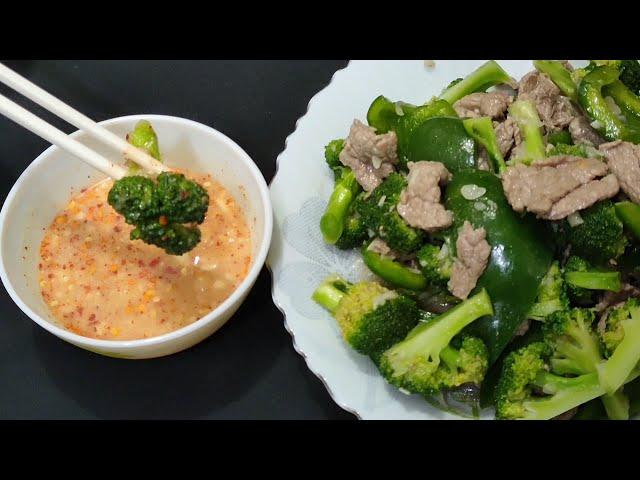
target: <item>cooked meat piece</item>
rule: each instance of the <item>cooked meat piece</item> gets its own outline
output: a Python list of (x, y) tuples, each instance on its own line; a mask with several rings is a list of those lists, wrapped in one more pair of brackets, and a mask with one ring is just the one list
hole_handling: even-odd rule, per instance
[(487, 265), (491, 250), (490, 246), (486, 240), (486, 232), (484, 228), (474, 229), (472, 225), (466, 220), (459, 231), (456, 243), (456, 256), (451, 273), (451, 277), (448, 283), (448, 288), (453, 295), (461, 299), (466, 299), (471, 291), (475, 288), (478, 279), (484, 271)]
[(508, 107), (513, 101), (513, 97), (503, 92), (492, 92), (488, 93), (473, 93), (462, 98), (454, 103), (454, 108), (460, 117), (465, 118), (474, 118), (487, 116), (493, 118), (504, 118), (506, 112)]
[(558, 220), (564, 218), (573, 213), (584, 209), (603, 199), (614, 197), (619, 192), (620, 186), (616, 176), (611, 173), (600, 179), (591, 181), (579, 187), (571, 192), (553, 205), (552, 209), (545, 218), (551, 220)]
[(564, 202), (560, 202), (580, 187), (594, 180), (607, 174), (607, 165), (598, 159), (567, 156), (556, 156), (534, 163), (529, 166), (518, 164), (508, 167), (502, 176), (502, 182), (506, 197), (514, 210), (519, 212), (528, 211), (546, 219), (560, 219), (574, 212), (587, 207), (599, 200), (612, 197), (618, 190), (613, 191), (615, 185), (613, 179), (608, 179), (602, 184), (594, 184), (590, 186), (601, 196), (592, 195), (589, 189), (579, 191), (572, 195)]
[(568, 126), (577, 113), (571, 102), (567, 97), (563, 97), (558, 87), (551, 81), (547, 75), (541, 73), (536, 70), (528, 73), (519, 82), (518, 100), (530, 100), (535, 104), (541, 120), (548, 130), (559, 130)]
[(573, 142), (575, 144), (587, 144), (596, 147), (603, 143), (603, 140), (598, 133), (591, 125), (589, 121), (585, 116), (579, 115), (574, 118), (570, 123), (568, 128)]
[(379, 238), (375, 238), (369, 245), (366, 250), (380, 254), (382, 256), (387, 257), (395, 260), (398, 256), (396, 252), (389, 247), (385, 241)]
[[(603, 294), (602, 297), (595, 307), (596, 312), (605, 312), (616, 306), (621, 304), (631, 297), (640, 298), (640, 289), (628, 283), (624, 283), (621, 290), (618, 292), (612, 292), (608, 291)], [(598, 326), (599, 329), (603, 329), (605, 325), (603, 319), (606, 320), (606, 315), (603, 315)]]
[(504, 158), (507, 158), (512, 148), (520, 144), (522, 140), (519, 129), (516, 122), (509, 116), (502, 122), (493, 122), (495, 132), (500, 149), (501, 152)]
[(408, 162), (409, 173), (407, 177), (407, 186), (402, 192), (397, 207), (397, 211), (410, 226), (428, 231), (433, 231), (448, 227), (453, 223), (453, 216), (451, 212), (446, 210), (440, 202), (441, 194), (441, 186), (446, 185), (451, 178), (451, 174), (442, 163), (428, 161)]
[(479, 145), (478, 152), (478, 159), (477, 157), (476, 165), (479, 170), (492, 171), (492, 166), (489, 160), (488, 152), (483, 146)]
[(610, 170), (617, 178), (620, 184), (621, 189), (626, 193), (633, 202), (640, 203), (640, 146), (631, 143), (617, 140), (613, 142), (603, 144), (599, 146), (599, 150), (603, 152)]
[(389, 132), (381, 135), (377, 135), (374, 128), (368, 126), (356, 119), (353, 123), (340, 156), (341, 163), (352, 169), (358, 182), (366, 192), (374, 189), (389, 175), (394, 171), (394, 165), (398, 162), (397, 151), (397, 137), (395, 132)]

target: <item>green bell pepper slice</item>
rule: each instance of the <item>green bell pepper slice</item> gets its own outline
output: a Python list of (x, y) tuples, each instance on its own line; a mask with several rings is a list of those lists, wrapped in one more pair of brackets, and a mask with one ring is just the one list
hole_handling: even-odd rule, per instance
[(403, 288), (416, 291), (420, 291), (426, 289), (427, 283), (423, 275), (410, 269), (399, 263), (389, 258), (384, 257), (378, 253), (366, 249), (366, 246), (362, 251), (363, 261), (372, 272), (393, 286), (399, 288)]
[[(486, 288), (493, 302), (495, 315), (477, 320), (469, 328), (470, 332), (482, 338), (488, 347), (491, 364), (495, 361), (523, 322), (536, 299), (538, 286), (549, 268), (553, 259), (552, 247), (545, 241), (544, 228), (531, 216), (522, 216), (513, 211), (505, 197), (500, 180), (491, 172), (476, 170), (472, 171), (461, 171), (455, 174), (445, 192), (445, 207), (454, 213), (454, 228), (460, 228), (465, 221), (469, 221), (475, 228), (485, 228), (487, 235), (487, 240), (491, 247), (491, 256), (486, 269), (478, 281), (476, 289)], [(466, 185), (475, 185), (485, 189), (485, 194), (474, 200), (466, 200), (461, 190)]]

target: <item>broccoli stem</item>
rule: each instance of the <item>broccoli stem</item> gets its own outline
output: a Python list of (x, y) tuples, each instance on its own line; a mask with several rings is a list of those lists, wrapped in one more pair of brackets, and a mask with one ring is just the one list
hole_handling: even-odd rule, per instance
[(333, 314), (344, 297), (350, 284), (339, 278), (330, 278), (321, 284), (314, 292), (312, 296), (312, 299), (321, 306)]
[(533, 63), (535, 68), (541, 72), (546, 74), (556, 85), (564, 95), (577, 102), (577, 89), (569, 71), (561, 62), (550, 60), (534, 60)]
[(386, 258), (375, 252), (367, 250), (365, 246), (362, 252), (363, 261), (372, 272), (395, 287), (400, 288), (405, 288), (418, 291), (426, 289), (427, 283), (423, 275), (410, 269), (399, 263), (389, 258)]
[(554, 299), (535, 303), (531, 308), (528, 313), (527, 318), (540, 321), (544, 321), (546, 317), (557, 311), (562, 310), (565, 308), (561, 299)]
[(512, 78), (503, 70), (497, 62), (492, 60), (485, 63), (462, 80), (448, 88), (438, 97), (452, 104), (467, 95), (477, 92), (484, 91), (492, 86), (503, 83), (510, 83)]
[(629, 201), (615, 203), (615, 211), (625, 227), (631, 232), (636, 239), (640, 240), (640, 206)]
[(450, 370), (455, 370), (458, 368), (460, 357), (460, 353), (452, 347), (446, 346), (440, 353), (440, 358), (446, 365)]
[(620, 272), (572, 271), (574, 272), (565, 272), (565, 278), (566, 282), (577, 287), (593, 290), (605, 290), (615, 292), (619, 292), (622, 288), (620, 276)]
[(336, 184), (327, 206), (325, 212), (320, 221), (320, 229), (326, 243), (335, 244), (339, 239), (342, 234), (351, 203), (360, 191), (361, 187), (357, 182), (353, 171), (348, 171)]
[(634, 373), (640, 359), (640, 309), (631, 309), (630, 314), (631, 318), (621, 322), (624, 332), (624, 339), (622, 340), (608, 360), (598, 365), (597, 369), (600, 381), (607, 394), (612, 394), (625, 383), (626, 379)]
[(542, 124), (535, 106), (530, 100), (517, 100), (509, 108), (509, 112), (516, 122), (519, 128), (523, 138), (524, 147), (518, 154), (517, 162), (521, 162), (529, 165), (531, 162), (545, 157), (546, 149), (541, 129)]
[(619, 79), (603, 87), (602, 91), (605, 96), (610, 96), (619, 107), (626, 113), (628, 113), (640, 118), (640, 98), (624, 85)]
[(629, 407), (630, 409), (629, 398), (624, 393), (622, 388), (611, 395), (603, 395), (601, 398), (602, 403), (609, 419), (614, 420), (629, 420)]
[(480, 118), (471, 118), (463, 120), (463, 125), (468, 134), (483, 146), (487, 151), (489, 158), (493, 164), (494, 172), (502, 173), (507, 168), (497, 140), (491, 119), (488, 117), (482, 117)]
[(548, 372), (543, 372), (538, 375), (534, 383), (551, 396), (523, 402), (526, 412), (523, 419), (532, 420), (548, 420), (591, 400), (601, 396), (605, 393), (604, 389), (600, 384), (597, 373), (592, 373), (570, 378), (557, 376)]

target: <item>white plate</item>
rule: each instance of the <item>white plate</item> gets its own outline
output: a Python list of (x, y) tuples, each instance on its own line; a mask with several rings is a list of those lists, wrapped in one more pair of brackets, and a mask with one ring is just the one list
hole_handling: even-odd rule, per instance
[[(285, 315), (285, 326), (292, 336), (295, 348), (305, 359), (309, 368), (322, 380), (333, 399), (339, 406), (363, 419), (446, 419), (461, 418), (432, 407), (417, 395), (405, 395), (386, 383), (368, 358), (351, 350), (342, 339), (336, 322), (309, 298), (321, 280), (332, 273), (339, 273), (354, 282), (367, 273), (356, 252), (344, 252), (323, 242), (319, 229), (319, 220), (333, 187), (333, 177), (324, 160), (324, 146), (332, 139), (345, 137), (354, 118), (366, 121), (366, 112), (373, 99), (382, 94), (391, 99), (421, 104), (438, 94), (455, 78), (463, 77), (482, 64), (485, 60), (455, 61), (437, 61), (434, 69), (427, 69), (423, 60), (411, 61), (353, 61), (345, 68), (337, 72), (328, 86), (313, 97), (309, 104), (307, 113), (297, 122), (296, 130), (288, 137), (285, 149), (278, 158), (278, 170), (270, 186), (274, 215), (274, 229), (271, 249), (267, 261), (273, 275), (273, 300)], [(499, 61), (500, 65), (513, 77), (518, 79), (533, 68), (531, 60)], [(483, 418), (491, 418), (491, 412), (485, 412)]]

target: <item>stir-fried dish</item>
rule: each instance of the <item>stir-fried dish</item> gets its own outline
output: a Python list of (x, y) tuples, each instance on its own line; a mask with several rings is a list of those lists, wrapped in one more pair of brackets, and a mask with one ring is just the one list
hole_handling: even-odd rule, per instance
[[(242, 210), (232, 195), (208, 174), (187, 174), (189, 181), (182, 172), (172, 171), (158, 175), (156, 180), (139, 175), (127, 176), (118, 181), (104, 180), (79, 192), (55, 218), (45, 234), (40, 247), (40, 286), (43, 299), (60, 325), (73, 332), (88, 337), (111, 340), (127, 340), (148, 338), (171, 332), (188, 325), (209, 313), (229, 297), (247, 275), (252, 257), (250, 230)], [(153, 138), (151, 149), (159, 157), (157, 138), (148, 122), (140, 122), (129, 136), (129, 141), (141, 148), (140, 138)]]
[(517, 81), (492, 60), (462, 79), (453, 79), (438, 96), (418, 106), (380, 96), (373, 100), (365, 122), (356, 118), (344, 138), (331, 141), (325, 148), (325, 160), (335, 175), (335, 187), (319, 226), (325, 242), (341, 249), (358, 249), (377, 281), (350, 282), (337, 276), (326, 279), (312, 297), (334, 316), (348, 345), (371, 358), (386, 381), (407, 394), (418, 394), (439, 407), (464, 415), (477, 415), (481, 408), (493, 407), (497, 419), (605, 418), (624, 419), (639, 413), (640, 335), (640, 63), (636, 60), (592, 60), (585, 68), (575, 68), (566, 61), (534, 60), (534, 69)]

